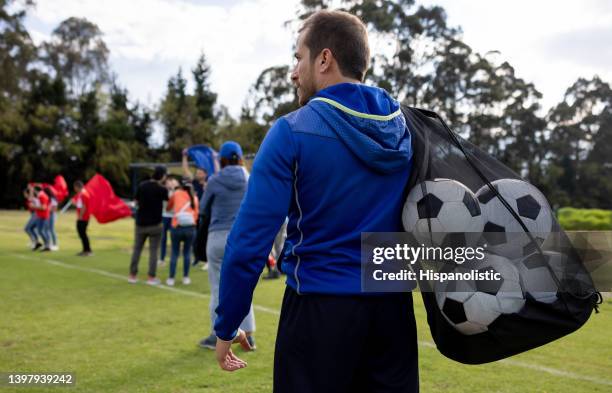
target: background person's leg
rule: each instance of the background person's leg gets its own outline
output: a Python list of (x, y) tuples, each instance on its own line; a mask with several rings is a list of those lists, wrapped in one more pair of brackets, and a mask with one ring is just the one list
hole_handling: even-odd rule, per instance
[(36, 231), (36, 215), (32, 212), (24, 228), (25, 232), (29, 235), (33, 247), (34, 246), (38, 243), (38, 237)]
[(190, 269), (191, 263), (191, 252), (196, 234), (195, 228), (185, 228), (184, 237), (184, 242), (183, 256), (184, 260), (183, 271), (183, 277), (188, 277)]
[(205, 215), (200, 215), (198, 221), (196, 236), (193, 247), (194, 251), (195, 258), (194, 263), (207, 260), (207, 247), (208, 229), (210, 222), (210, 218)]
[(178, 232), (179, 228), (173, 228), (170, 230), (171, 244), (171, 252), (169, 272), (169, 278), (174, 279), (176, 271), (176, 265), (180, 250), (180, 235)]
[(80, 229), (79, 232), (83, 246), (83, 252), (90, 253), (91, 249), (89, 239), (87, 233), (87, 229), (89, 221), (81, 220), (79, 220), (77, 224)]
[(44, 219), (38, 218), (37, 221), (37, 226), (36, 228), (43, 241), (44, 245), (45, 248), (49, 248), (50, 244), (50, 241), (48, 231), (48, 219)]
[(147, 227), (147, 233), (149, 237), (149, 268), (148, 275), (151, 277), (155, 277), (156, 273), (158, 257), (158, 252), (160, 244), (162, 233), (162, 226), (160, 225), (155, 226)]
[(215, 231), (209, 233), (207, 241), (207, 258), (209, 265), (208, 273), (210, 290), (210, 300), (209, 307), (211, 323), (211, 334), (214, 334), (214, 322), (217, 315), (215, 311), (218, 304), (219, 288), (221, 265), (223, 258), (228, 231)]
[(135, 224), (134, 235), (134, 244), (133, 249), (130, 266), (130, 274), (135, 276), (138, 272), (138, 267), (139, 261), (141, 254), (146, 238), (145, 234), (142, 231), (141, 227)]
[(166, 256), (167, 246), (169, 236), (168, 236), (171, 226), (172, 217), (163, 217), (162, 220), (162, 233), (161, 237), (160, 256), (160, 261), (164, 261)]
[(85, 235), (84, 230), (81, 219), (76, 221), (76, 226), (77, 232), (82, 244), (82, 252), (85, 252), (85, 239), (86, 233)]
[(56, 246), (58, 246), (57, 235), (55, 229), (55, 225), (56, 217), (57, 213), (52, 211), (49, 218), (48, 229), (48, 233), (49, 233), (51, 245)]
[(253, 305), (251, 304), (249, 312), (240, 325), (240, 329), (244, 330), (245, 332), (252, 333), (255, 331), (256, 327), (255, 323), (255, 319)]

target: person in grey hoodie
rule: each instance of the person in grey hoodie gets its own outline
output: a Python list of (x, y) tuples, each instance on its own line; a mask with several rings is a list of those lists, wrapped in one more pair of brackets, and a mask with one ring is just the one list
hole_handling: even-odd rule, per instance
[[(200, 215), (205, 215), (210, 218), (206, 251), (207, 258), (209, 265), (208, 272), (211, 295), (210, 300), (211, 334), (200, 342), (201, 347), (214, 350), (216, 345), (216, 336), (212, 330), (217, 315), (215, 311), (219, 300), (219, 283), (221, 272), (221, 264), (223, 260), (228, 234), (234, 222), (247, 187), (248, 174), (243, 165), (243, 153), (239, 144), (229, 140), (222, 145), (219, 153), (221, 166), (221, 171), (210, 178), (200, 204)], [(251, 349), (255, 349), (255, 342), (252, 334), (255, 329), (255, 319), (252, 303), (249, 312), (240, 325), (246, 333)]]

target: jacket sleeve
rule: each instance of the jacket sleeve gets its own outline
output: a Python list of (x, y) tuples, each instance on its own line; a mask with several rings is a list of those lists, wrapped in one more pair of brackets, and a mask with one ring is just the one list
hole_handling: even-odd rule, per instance
[(294, 170), (297, 153), (290, 128), (285, 119), (281, 118), (273, 126), (264, 139), (255, 159), (247, 190), (236, 219), (229, 234), (221, 270), (219, 297), (219, 304), (216, 310), (217, 316), (214, 328), (217, 336), (224, 340), (230, 340), (235, 337), (240, 323), (249, 312), (254, 290), (264, 267), (276, 235), (288, 214), (292, 193)]

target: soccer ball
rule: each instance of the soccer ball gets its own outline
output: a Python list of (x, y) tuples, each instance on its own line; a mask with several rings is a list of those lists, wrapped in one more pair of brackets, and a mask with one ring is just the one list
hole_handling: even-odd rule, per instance
[(470, 268), (466, 266), (457, 266), (454, 271), (466, 271), (472, 269), (480, 271), (495, 271), (503, 278), (498, 281), (449, 281), (435, 286), (436, 302), (444, 317), (455, 329), (465, 335), (472, 335), (486, 332), (491, 324), (502, 314), (510, 314), (519, 312), (526, 303), (521, 288), (519, 273), (510, 260), (494, 254), (485, 253), (485, 259), (481, 262), (477, 262)]
[(527, 297), (532, 298), (538, 302), (550, 304), (557, 300), (558, 284), (558, 277), (553, 270), (553, 266), (561, 268), (568, 256), (555, 252), (546, 251), (541, 254), (539, 252), (533, 253), (519, 260), (516, 265)]
[(570, 293), (576, 296), (587, 296), (595, 292), (595, 285), (590, 274), (581, 262), (566, 255), (560, 254), (563, 256), (550, 259), (549, 262), (554, 273), (558, 280), (561, 290), (561, 291)]
[[(410, 192), (403, 207), (402, 218), (404, 229), (413, 234), (416, 240), (427, 245), (438, 246), (465, 246), (474, 245), (478, 240), (483, 229), (484, 225), (479, 204), (474, 194), (465, 186), (459, 182), (449, 179), (433, 179), (417, 184)], [(426, 189), (425, 194), (422, 188)]]
[[(510, 259), (518, 259), (537, 251), (537, 247), (519, 223), (491, 189), (486, 185), (475, 193), (481, 205), (484, 227), (484, 237), (487, 242), (487, 250)], [(492, 185), (521, 219), (536, 242), (540, 245), (544, 242), (552, 230), (553, 222), (551, 209), (544, 195), (534, 186), (521, 180), (513, 179), (501, 179), (492, 182)]]

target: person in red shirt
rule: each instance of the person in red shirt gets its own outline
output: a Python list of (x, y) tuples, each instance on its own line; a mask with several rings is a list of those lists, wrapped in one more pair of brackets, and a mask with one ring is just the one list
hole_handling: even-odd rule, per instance
[(49, 228), (50, 206), (50, 197), (43, 191), (41, 187), (37, 185), (34, 188), (35, 201), (34, 208), (36, 216), (36, 227), (38, 234), (42, 237), (44, 245), (41, 251), (45, 252), (47, 251), (51, 251), (50, 245)]
[(31, 242), (31, 250), (37, 250), (44, 245), (39, 241), (39, 237), (36, 229), (37, 221), (37, 217), (35, 211), (36, 202), (35, 200), (36, 198), (34, 194), (34, 187), (32, 184), (28, 184), (27, 188), (25, 189), (23, 194), (26, 201), (26, 209), (30, 212), (30, 216), (24, 228), (25, 232), (27, 233), (30, 238)]
[(50, 212), (48, 222), (48, 234), (50, 242), (50, 247), (52, 251), (57, 251), (59, 250), (57, 234), (55, 228), (55, 224), (57, 216), (58, 201), (57, 199), (56, 192), (50, 187), (46, 187), (42, 190), (49, 196), (49, 210)]
[(76, 255), (80, 256), (89, 256), (93, 255), (87, 233), (87, 227), (91, 213), (90, 208), (90, 196), (82, 181), (76, 180), (73, 185), (74, 189), (77, 194), (74, 199), (77, 213), (77, 231), (82, 243), (82, 251)]

